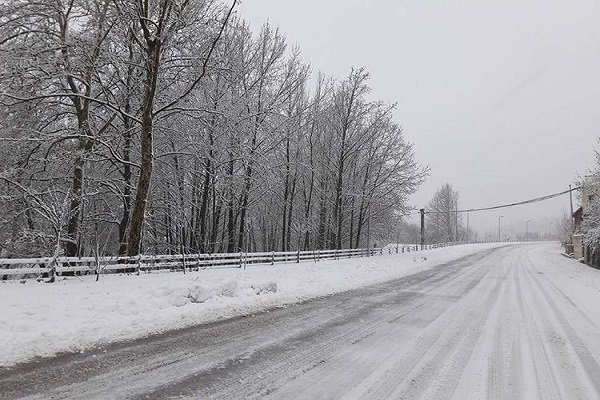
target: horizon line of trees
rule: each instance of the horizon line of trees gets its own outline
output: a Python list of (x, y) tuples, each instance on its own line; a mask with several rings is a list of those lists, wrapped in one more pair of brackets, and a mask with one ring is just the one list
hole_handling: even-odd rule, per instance
[(235, 12), (236, 1), (227, 5), (215, 0), (66, 0), (49, 2), (36, 0), (0, 0), (0, 256), (120, 254), (259, 251), (357, 248), (367, 246), (367, 228), (382, 236), (408, 211), (408, 198), (426, 178), (429, 169), (416, 162), (412, 144), (405, 140), (401, 127), (393, 120), (394, 105), (370, 99), (369, 73), (363, 68), (352, 69), (342, 81), (312, 74), (297, 48), (290, 49), (283, 34), (266, 23), (256, 35)]

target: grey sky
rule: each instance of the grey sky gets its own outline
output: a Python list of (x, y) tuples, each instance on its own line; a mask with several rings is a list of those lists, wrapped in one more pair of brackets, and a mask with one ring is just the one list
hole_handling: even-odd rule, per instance
[[(460, 192), (462, 207), (474, 208), (527, 199), (563, 190), (594, 163), (593, 148), (600, 130), (600, 4), (595, 0), (395, 0), (332, 0), (324, 1), (244, 0), (239, 12), (255, 29), (268, 20), (283, 31), (291, 44), (298, 44), (304, 57), (315, 69), (337, 78), (345, 77), (351, 66), (365, 66), (371, 73), (371, 85), (375, 98), (398, 103), (396, 118), (404, 127), (406, 136), (415, 146), (418, 159), (431, 167), (431, 177), (412, 199), (416, 206), (426, 205), (437, 187), (448, 181)], [(568, 197), (521, 208), (471, 215), (471, 224), (483, 233), (495, 231), (498, 215), (503, 215), (506, 226), (524, 230), (525, 219), (532, 218), (531, 229), (548, 230), (548, 221), (568, 208)]]

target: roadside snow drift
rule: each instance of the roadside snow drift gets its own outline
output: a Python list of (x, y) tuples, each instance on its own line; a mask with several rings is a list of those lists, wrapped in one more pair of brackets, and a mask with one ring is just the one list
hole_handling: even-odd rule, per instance
[(95, 277), (71, 277), (53, 284), (31, 281), (24, 283), (14, 281), (0, 282), (0, 342), (2, 346), (0, 365), (7, 366), (38, 356), (49, 356), (66, 351), (84, 351), (95, 346), (115, 341), (132, 339), (169, 330), (246, 314), (390, 280), (421, 271), (487, 249), (502, 246), (504, 244), (480, 244), (450, 247), (414, 253), (396, 254), (361, 258), (263, 266), (250, 266), (246, 269), (207, 270), (187, 273), (156, 273), (137, 276), (102, 276), (99, 282), (95, 282)]

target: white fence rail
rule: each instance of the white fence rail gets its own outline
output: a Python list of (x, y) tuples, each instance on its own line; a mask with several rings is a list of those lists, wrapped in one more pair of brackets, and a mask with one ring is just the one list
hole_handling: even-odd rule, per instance
[(137, 273), (161, 270), (166, 271), (178, 271), (220, 268), (242, 268), (250, 264), (268, 264), (312, 261), (317, 262), (324, 259), (334, 259), (364, 257), (386, 254), (411, 252), (440, 247), (445, 247), (462, 243), (445, 243), (421, 246), (417, 245), (399, 245), (383, 248), (361, 249), (324, 250), (279, 252), (237, 253), (160, 255), (142, 255), (134, 257), (117, 256), (101, 257), (54, 257), (19, 259), (0, 259), (0, 280), (47, 277), (54, 275), (82, 275), (133, 272)]

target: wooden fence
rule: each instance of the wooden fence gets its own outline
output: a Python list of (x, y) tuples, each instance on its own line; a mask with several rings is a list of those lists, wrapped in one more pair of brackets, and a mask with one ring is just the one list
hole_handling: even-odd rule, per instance
[(253, 264), (297, 263), (309, 261), (317, 262), (326, 259), (343, 259), (397, 253), (413, 252), (423, 250), (460, 244), (456, 243), (435, 244), (422, 246), (418, 245), (399, 245), (382, 248), (360, 249), (324, 250), (279, 252), (237, 253), (201, 254), (149, 255), (141, 255), (134, 257), (115, 256), (103, 257), (54, 257), (19, 259), (0, 259), (0, 280), (17, 279), (27, 279), (66, 275), (81, 275), (119, 273), (147, 273), (153, 271), (188, 271), (204, 269), (225, 268), (244, 268), (248, 265)]

